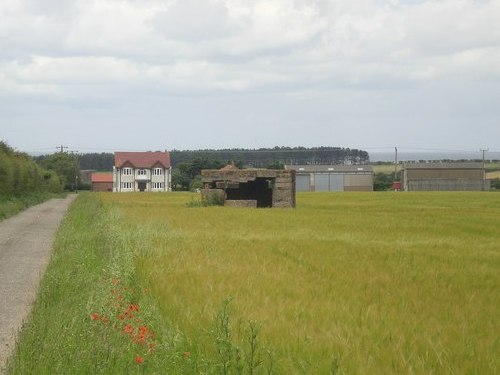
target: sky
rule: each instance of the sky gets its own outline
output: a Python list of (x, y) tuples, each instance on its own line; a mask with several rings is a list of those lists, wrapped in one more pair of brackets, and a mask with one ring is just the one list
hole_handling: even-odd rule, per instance
[(500, 150), (500, 0), (51, 0), (0, 0), (0, 139), (22, 152), (53, 153), (60, 144), (75, 152), (88, 152), (291, 146), (331, 146), (359, 148), (369, 151), (408, 150), (465, 151)]

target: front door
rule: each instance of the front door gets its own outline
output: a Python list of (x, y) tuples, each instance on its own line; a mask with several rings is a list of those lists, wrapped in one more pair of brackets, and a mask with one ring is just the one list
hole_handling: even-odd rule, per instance
[(138, 182), (138, 188), (140, 192), (144, 192), (146, 189), (146, 182)]

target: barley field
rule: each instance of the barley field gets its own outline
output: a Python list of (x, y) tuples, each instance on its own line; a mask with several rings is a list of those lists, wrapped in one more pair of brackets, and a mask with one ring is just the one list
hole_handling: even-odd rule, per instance
[(500, 371), (500, 322), (500, 196), (488, 193), (306, 193), (298, 195), (298, 206), (295, 210), (239, 209), (219, 207), (188, 207), (189, 200), (197, 199), (193, 194), (102, 194), (103, 206), (117, 208), (121, 213), (125, 226), (138, 234), (135, 264), (138, 276), (152, 291), (162, 313), (189, 340), (191, 355), (221, 355), (220, 348), (213, 348), (210, 332), (223, 305), (231, 345), (243, 349), (251, 339), (249, 332), (258, 331), (259, 365), (279, 373), (316, 374), (336, 373), (357, 374), (442, 374), (493, 374)]

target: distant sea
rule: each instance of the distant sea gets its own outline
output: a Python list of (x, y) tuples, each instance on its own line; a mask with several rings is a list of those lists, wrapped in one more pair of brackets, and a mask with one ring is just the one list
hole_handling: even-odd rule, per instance
[[(479, 152), (406, 152), (403, 150), (398, 150), (398, 161), (418, 161), (422, 160), (426, 161), (443, 160), (482, 160), (482, 152), (478, 151)], [(370, 162), (394, 162), (395, 158), (395, 152), (390, 153), (386, 152), (369, 152)], [(485, 152), (485, 160), (500, 160), (500, 152)]]

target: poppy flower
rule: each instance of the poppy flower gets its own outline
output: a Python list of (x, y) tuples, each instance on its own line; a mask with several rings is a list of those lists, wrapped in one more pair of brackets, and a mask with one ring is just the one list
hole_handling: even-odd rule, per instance
[(133, 311), (135, 311), (135, 305), (134, 304), (130, 304), (128, 308), (128, 310)]
[(135, 360), (137, 364), (142, 364), (144, 362), (144, 358), (138, 355)]

